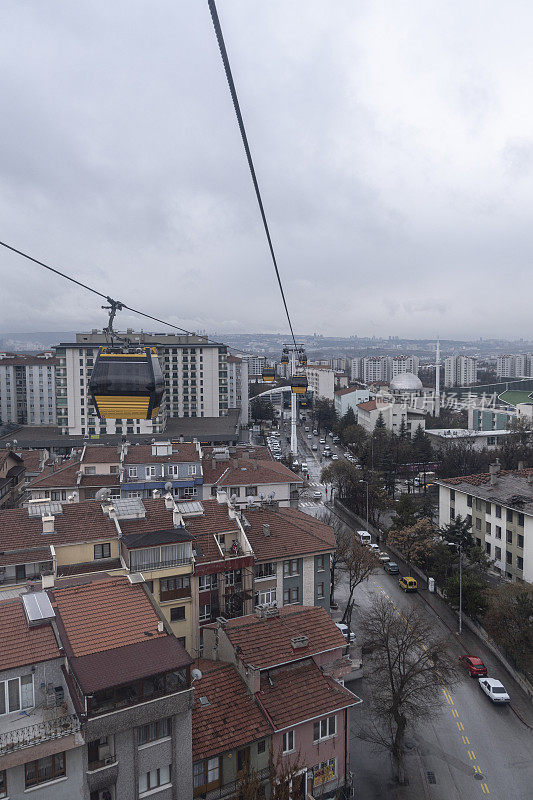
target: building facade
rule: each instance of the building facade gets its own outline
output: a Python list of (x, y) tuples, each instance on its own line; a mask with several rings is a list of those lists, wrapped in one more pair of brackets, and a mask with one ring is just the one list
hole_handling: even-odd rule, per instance
[(154, 420), (100, 420), (96, 415), (88, 390), (91, 372), (100, 346), (105, 344), (104, 334), (94, 331), (87, 334), (77, 334), (75, 343), (62, 343), (55, 348), (58, 363), (56, 373), (56, 400), (57, 422), (62, 434), (95, 436), (102, 434), (140, 434), (163, 433), (168, 417), (223, 417), (229, 409), (228, 390), (227, 349), (226, 345), (210, 343), (206, 337), (192, 335), (156, 334), (125, 332), (134, 345), (156, 346), (165, 382), (165, 392), (159, 413)]
[(368, 402), (374, 395), (367, 389), (359, 389), (354, 386), (336, 390), (334, 396), (335, 410), (341, 419), (346, 413), (351, 408), (357, 418), (357, 407), (359, 403)]
[(497, 357), (496, 364), (496, 373), (498, 378), (521, 377), (532, 377), (532, 355), (528, 353), (524, 354), (502, 355)]
[(228, 380), (228, 402), (229, 408), (237, 408), (241, 410), (240, 420), (241, 426), (247, 426), (249, 419), (249, 407), (248, 362), (240, 358), (229, 355), (227, 358)]
[(452, 355), (444, 359), (444, 384), (446, 388), (458, 386), (468, 386), (477, 382), (477, 358), (469, 356), (458, 355)]
[(418, 429), (425, 430), (425, 411), (415, 409), (400, 403), (389, 402), (376, 398), (366, 402), (358, 404), (357, 421), (369, 434), (373, 432), (380, 416), (386, 428), (397, 435), (401, 432), (403, 426), (408, 436), (414, 437)]
[(48, 425), (52, 426), (56, 424), (56, 387), (55, 383), (57, 360), (50, 354), (39, 356), (20, 355), (0, 357), (0, 420), (4, 423), (10, 422), (25, 425)]
[(314, 393), (316, 399), (323, 398), (333, 401), (334, 397), (335, 383), (335, 373), (330, 367), (322, 365), (308, 364), (306, 372), (309, 387)]

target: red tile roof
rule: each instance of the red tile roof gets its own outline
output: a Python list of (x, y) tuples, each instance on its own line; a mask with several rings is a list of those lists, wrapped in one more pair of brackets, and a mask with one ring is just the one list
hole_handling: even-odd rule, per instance
[(257, 485), (281, 483), (303, 483), (302, 478), (282, 464), (275, 461), (266, 460), (242, 459), (218, 462), (214, 470), (210, 460), (206, 463), (204, 459), (203, 478), (204, 485), (216, 485), (221, 487)]
[(27, 475), (32, 474), (36, 474), (40, 471), (41, 461), (43, 457), (41, 450), (24, 450), (17, 454), (23, 459)]
[(87, 445), (83, 459), (83, 464), (96, 464), (100, 463), (111, 464), (120, 464), (120, 446)]
[[(471, 475), (448, 478), (440, 478), (439, 482), (445, 483), (451, 485), (458, 485), (465, 483), (475, 486), (481, 486), (486, 484), (490, 484), (490, 473), (480, 473)], [(496, 474), (496, 480), (506, 476), (515, 476), (521, 478), (527, 478), (527, 476), (533, 474), (533, 468), (526, 468), (521, 470), (499, 470)], [(431, 433), (431, 429), (427, 432)], [(490, 431), (486, 433), (490, 435)]]
[[(245, 532), (258, 561), (270, 561), (288, 557), (308, 554), (329, 552), (336, 548), (334, 531), (330, 526), (298, 510), (290, 508), (283, 508), (272, 510), (261, 507), (247, 509), (243, 512), (246, 520), (250, 523), (250, 527), (245, 527)], [(270, 535), (265, 537), (263, 525), (270, 525)]]
[(228, 355), (226, 361), (227, 359), (227, 363), (242, 363), (243, 359), (235, 356), (229, 355)]
[(32, 628), (28, 626), (21, 599), (17, 598), (16, 600), (0, 602), (0, 671), (11, 669), (60, 657), (58, 645), (51, 625), (47, 624)]
[(0, 509), (0, 551), (20, 549), (72, 543), (89, 540), (107, 540), (116, 539), (118, 535), (113, 521), (103, 514), (100, 504), (94, 500), (81, 503), (62, 505), (62, 513), (55, 516), (55, 532), (48, 534), (42, 534), (43, 523), (40, 517), (30, 517), (27, 509)]
[(325, 676), (311, 658), (276, 670), (270, 670), (261, 676), (260, 690), (256, 695), (259, 704), (266, 711), (276, 730), (281, 730), (314, 718), (353, 706), (361, 701), (355, 695), (332, 678)]
[[(323, 608), (312, 606), (286, 606), (278, 609), (279, 615), (263, 619), (253, 615), (227, 620), (225, 631), (233, 647), (240, 647), (242, 660), (256, 668), (262, 669), (297, 660), (322, 652), (345, 647), (346, 643), (344, 637)], [(291, 638), (305, 634), (310, 639), (306, 648), (292, 649)]]
[(141, 585), (132, 585), (125, 576), (72, 587), (56, 588), (51, 593), (52, 604), (58, 615), (68, 640), (68, 654), (77, 657), (137, 643), (167, 635), (158, 631), (159, 618)]
[[(265, 717), (233, 665), (214, 661), (200, 660), (198, 665), (203, 677), (194, 682), (195, 698), (192, 720), (193, 730), (193, 761), (215, 756), (242, 746), (271, 734), (272, 730)], [(200, 697), (207, 697), (209, 705), (201, 706)]]
[(158, 456), (152, 455), (152, 445), (138, 445), (130, 446), (127, 454), (124, 459), (124, 463), (128, 465), (153, 464), (159, 463), (168, 464), (183, 462), (199, 462), (200, 458), (199, 453), (194, 443), (173, 443), (173, 451), (171, 455)]
[(376, 400), (371, 400), (359, 404), (358, 403), (357, 408), (364, 411), (371, 411), (376, 410), (377, 406), (377, 404)]
[(202, 447), (203, 458), (203, 462), (212, 459), (214, 450), (223, 448), (228, 450), (230, 458), (234, 458), (239, 459), (244, 457), (243, 454), (248, 453), (250, 457), (262, 460), (273, 460), (271, 453), (268, 447), (264, 446), (243, 444), (229, 446), (219, 445), (218, 447), (208, 446)]
[(16, 355), (4, 358), (0, 358), (0, 366), (57, 366), (59, 363), (59, 359), (52, 357), (41, 357), (26, 355)]
[(75, 486), (77, 477), (77, 471), (81, 469), (78, 455), (73, 459), (66, 461), (59, 467), (52, 465), (47, 466), (37, 475), (39, 476), (28, 484), (28, 488), (37, 488), (54, 487), (62, 488)]
[(342, 396), (353, 393), (360, 390), (358, 387), (354, 386), (348, 386), (348, 387), (336, 390), (335, 390), (334, 394), (338, 396)]
[(227, 505), (218, 503), (217, 499), (200, 501), (205, 512), (202, 516), (188, 517), (184, 518), (185, 527), (194, 536), (210, 533), (237, 532), (240, 530), (239, 526), (236, 520), (229, 517)]
[(52, 560), (51, 552), (49, 547), (41, 548), (16, 550), (0, 553), (0, 565), (4, 566), (20, 564), (38, 563)]

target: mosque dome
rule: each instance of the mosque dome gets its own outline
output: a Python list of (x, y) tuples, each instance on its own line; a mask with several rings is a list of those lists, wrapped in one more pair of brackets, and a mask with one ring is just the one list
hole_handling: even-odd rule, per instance
[(394, 392), (416, 392), (422, 390), (422, 382), (413, 372), (404, 372), (397, 375), (390, 383), (390, 390)]

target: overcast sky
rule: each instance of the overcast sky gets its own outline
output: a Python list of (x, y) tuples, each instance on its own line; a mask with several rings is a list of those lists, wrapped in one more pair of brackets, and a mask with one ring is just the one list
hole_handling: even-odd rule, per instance
[[(301, 333), (462, 337), (531, 335), (533, 136), (531, 40), (533, 9), (526, 1), (464, 0), (453, 4), (423, 0), (218, 0), (218, 8), (294, 326)], [(3, 0), (0, 33), (0, 238), (128, 303), (189, 329), (215, 331), (286, 331), (286, 323), (207, 6), (207, 0), (79, 0), (75, 2)], [(2, 250), (0, 254), (0, 331), (83, 330), (105, 322), (98, 299)], [(144, 324), (122, 314), (123, 326)]]

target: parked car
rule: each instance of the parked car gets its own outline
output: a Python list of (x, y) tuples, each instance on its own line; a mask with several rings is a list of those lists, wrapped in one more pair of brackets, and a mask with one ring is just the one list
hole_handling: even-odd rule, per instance
[(387, 563), (384, 563), (384, 569), (387, 573), (392, 574), (398, 574), (399, 572), (399, 568), (397, 563), (392, 561), (388, 561)]
[(313, 430), (313, 435), (316, 436), (318, 436), (318, 430), (316, 429)]
[(338, 455), (334, 454), (332, 456), (332, 460), (337, 460), (339, 459)]
[(370, 542), (368, 545), (369, 549), (370, 549), (375, 553), (377, 554), (379, 551), (379, 546), (375, 543)]
[(320, 438), (319, 441), (320, 444), (325, 445), (326, 441), (325, 438)]
[(316, 443), (313, 443), (312, 448), (313, 451), (317, 451), (318, 449), (318, 445), (317, 447)]
[(380, 562), (384, 565), (388, 562), (390, 561), (390, 556), (389, 558), (388, 554), (383, 551), (379, 551), (379, 558)]
[(403, 576), (399, 578), (399, 584), (402, 589), (406, 592), (417, 592), (417, 580), (409, 576)]
[(346, 624), (342, 623), (335, 623), (336, 626), (343, 635), (346, 641), (350, 643), (355, 642), (356, 637), (354, 633), (350, 630)]
[(308, 467), (307, 462), (303, 461), (302, 460), (301, 467), (302, 471), (308, 471)]
[(316, 499), (322, 499), (322, 492), (318, 490), (313, 492), (313, 498)]
[(469, 672), (471, 677), (478, 677), (487, 676), (487, 668), (479, 657), (470, 655), (461, 655), (459, 659), (461, 663)]
[(490, 699), (494, 703), (499, 704), (510, 703), (510, 697), (506, 691), (502, 683), (496, 679), (488, 677), (478, 678), (480, 688)]

